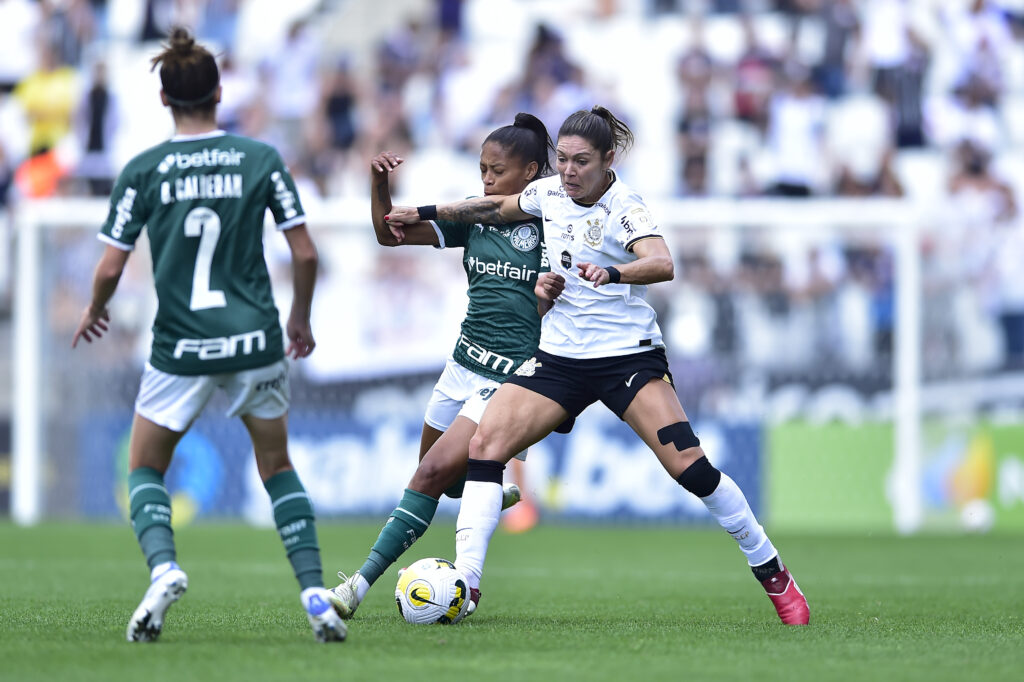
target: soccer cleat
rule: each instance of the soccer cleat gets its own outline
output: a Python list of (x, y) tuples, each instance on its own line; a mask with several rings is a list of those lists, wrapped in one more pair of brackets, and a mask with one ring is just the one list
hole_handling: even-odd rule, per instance
[(778, 614), (783, 623), (787, 625), (808, 625), (810, 616), (809, 607), (803, 594), (788, 569), (783, 566), (782, 570), (764, 581), (762, 583)]
[(129, 642), (146, 642), (155, 641), (160, 635), (166, 610), (183, 595), (187, 588), (187, 576), (174, 561), (163, 565), (164, 569), (154, 577), (141, 602), (132, 615), (127, 628), (126, 637)]
[(340, 617), (344, 619), (350, 619), (354, 614), (360, 602), (355, 587), (356, 576), (360, 575), (357, 570), (350, 578), (344, 572), (338, 571), (338, 577), (342, 579), (342, 582), (330, 591), (328, 598)]
[(464, 617), (468, 617), (474, 613), (478, 605), (481, 598), (481, 591), (477, 588), (470, 588), (470, 598), (466, 613)]
[(301, 600), (305, 609), (315, 637), (318, 642), (341, 642), (345, 640), (347, 635), (347, 628), (332, 604), (328, 590), (321, 588), (309, 588), (302, 593)]
[(503, 487), (502, 504), (502, 511), (506, 510), (518, 503), (522, 499), (520, 488), (515, 484), (508, 484)]

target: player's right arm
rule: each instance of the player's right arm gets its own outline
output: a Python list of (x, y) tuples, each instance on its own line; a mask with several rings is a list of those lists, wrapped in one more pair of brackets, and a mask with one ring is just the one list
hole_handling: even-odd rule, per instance
[[(536, 216), (525, 212), (519, 206), (519, 194), (501, 196), (495, 195), (481, 197), (445, 204), (420, 208), (436, 211), (436, 217), (441, 220), (472, 225), (478, 223), (489, 225), (505, 224), (528, 219)], [(415, 207), (393, 207), (385, 217), (389, 225), (398, 227), (417, 223), (422, 219), (420, 209)]]
[(414, 245), (425, 245), (438, 246), (440, 242), (434, 227), (428, 222), (418, 220), (411, 224), (402, 226), (390, 225), (385, 219), (392, 207), (389, 182), (389, 175), (405, 160), (391, 152), (386, 151), (380, 153), (371, 160), (371, 211), (373, 224), (378, 243), (385, 246)]
[(293, 283), (293, 292), (292, 305), (286, 327), (289, 344), (286, 350), (286, 355), (295, 359), (305, 357), (311, 354), (316, 345), (313, 336), (310, 323), (312, 300), (318, 266), (318, 253), (304, 223), (285, 229), (284, 234), (292, 255)]
[(92, 300), (83, 312), (80, 322), (73, 336), (71, 347), (75, 348), (80, 338), (91, 344), (93, 336), (99, 340), (108, 329), (109, 314), (107, 306), (115, 291), (129, 257), (130, 251), (107, 245), (94, 272)]

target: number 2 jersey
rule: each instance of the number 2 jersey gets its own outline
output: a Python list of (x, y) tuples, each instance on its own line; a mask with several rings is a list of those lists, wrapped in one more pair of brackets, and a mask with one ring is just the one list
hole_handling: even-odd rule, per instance
[(255, 140), (218, 131), (200, 135), (175, 137), (134, 157), (120, 174), (113, 192), (108, 216), (98, 236), (105, 243), (124, 250), (132, 250), (145, 225), (149, 238), (158, 303), (150, 362), (158, 370), (179, 375), (211, 374), (246, 370), (271, 364), (284, 356), (283, 338), (263, 251), (264, 217), (269, 206), (279, 230), (305, 223), (305, 217), (291, 176), (276, 149)]
[(520, 194), (519, 205), (523, 212), (542, 217), (550, 269), (565, 278), (565, 288), (543, 320), (539, 348), (545, 352), (564, 357), (582, 359), (628, 355), (664, 345), (654, 309), (645, 301), (647, 286), (631, 284), (609, 284), (597, 287), (579, 276), (578, 263), (587, 262), (603, 267), (619, 265), (637, 260), (632, 248), (640, 240), (662, 236), (641, 197), (614, 176), (612, 183), (595, 204), (582, 204), (567, 196), (558, 175), (535, 180)]
[(540, 321), (534, 289), (538, 273), (549, 269), (544, 254), (543, 235), (539, 219), (501, 225), (465, 224), (439, 220), (432, 222), (438, 234), (440, 248), (464, 247), (463, 265), (467, 275), (469, 304), (458, 341), (452, 355), (456, 362), (477, 374), (501, 382), (535, 352), (540, 334)]

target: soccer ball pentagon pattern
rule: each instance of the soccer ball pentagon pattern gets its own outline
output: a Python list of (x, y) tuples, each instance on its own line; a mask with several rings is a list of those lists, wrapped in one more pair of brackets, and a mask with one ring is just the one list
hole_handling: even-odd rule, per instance
[(400, 572), (395, 592), (396, 602), (400, 613), (406, 621), (412, 624), (450, 624), (458, 622), (466, 615), (469, 602), (469, 592), (467, 584), (452, 562), (439, 558), (426, 558), (416, 562)]

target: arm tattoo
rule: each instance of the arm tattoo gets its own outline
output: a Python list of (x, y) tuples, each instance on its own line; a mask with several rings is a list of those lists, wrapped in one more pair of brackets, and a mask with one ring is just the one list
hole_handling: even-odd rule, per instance
[(387, 180), (382, 180), (377, 183), (376, 187), (377, 193), (377, 197), (380, 202), (389, 202), (389, 188)]
[(502, 222), (500, 209), (501, 205), (501, 199), (487, 197), (482, 197), (438, 206), (438, 219), (459, 223), (470, 224), (474, 223), (497, 224)]

